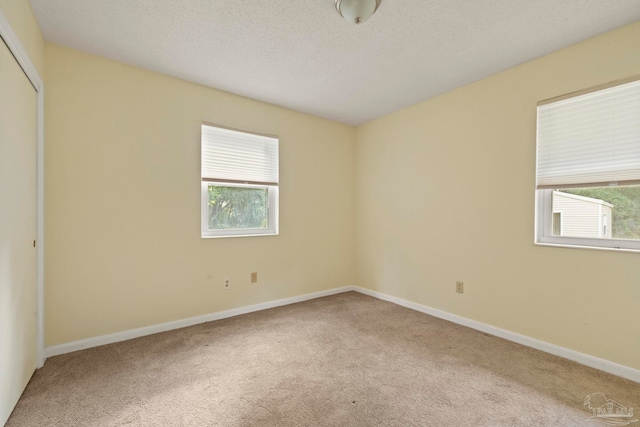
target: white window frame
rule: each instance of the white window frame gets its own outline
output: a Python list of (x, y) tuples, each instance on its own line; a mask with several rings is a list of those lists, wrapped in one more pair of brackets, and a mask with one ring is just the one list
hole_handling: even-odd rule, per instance
[(553, 213), (552, 204), (552, 196), (553, 190), (536, 190), (536, 197), (537, 212), (536, 219), (536, 244), (550, 246), (573, 247), (597, 249), (604, 249), (634, 251), (640, 251), (640, 240), (613, 239), (605, 238), (591, 238), (560, 236), (554, 236), (552, 228), (552, 217)]
[[(255, 236), (278, 235), (278, 186), (242, 184), (222, 182), (202, 181), (201, 186), (201, 222), (201, 232), (203, 238), (228, 237), (238, 237)], [(268, 193), (268, 210), (267, 214), (268, 220), (267, 228), (224, 229), (212, 230), (208, 229), (208, 187), (212, 185), (227, 187), (256, 188), (266, 188)]]
[[(279, 191), (277, 175), (277, 158), (276, 160), (276, 174), (274, 183), (244, 181), (225, 179), (217, 179), (205, 178), (204, 174), (201, 177), (201, 238), (215, 238), (238, 237), (261, 236), (273, 236), (279, 234)], [(208, 221), (209, 209), (208, 187), (211, 186), (267, 189), (267, 228), (209, 229)], [(270, 135), (264, 135), (230, 128), (208, 123), (202, 123), (203, 129), (205, 127), (217, 128), (223, 131), (227, 131), (236, 132), (248, 135), (277, 139), (278, 138)], [(203, 143), (201, 138), (201, 151)]]
[[(547, 188), (535, 190), (535, 203), (536, 207), (535, 218), (535, 244), (547, 246), (555, 246), (577, 248), (612, 250), (627, 251), (636, 252), (640, 251), (640, 240), (636, 240), (605, 238), (591, 238), (560, 236), (553, 236), (553, 224), (552, 220), (554, 211), (552, 202), (554, 189), (551, 189)], [(582, 91), (560, 96), (556, 98), (544, 101), (539, 104), (557, 101), (585, 94), (636, 81), (640, 79), (640, 76), (633, 77), (602, 85)], [(609, 183), (610, 186), (618, 185), (615, 183)], [(598, 186), (607, 186), (605, 182)], [(603, 219), (599, 216), (599, 223)], [(538, 173), (538, 167), (536, 167), (536, 173)], [(599, 228), (599, 232), (603, 231)]]

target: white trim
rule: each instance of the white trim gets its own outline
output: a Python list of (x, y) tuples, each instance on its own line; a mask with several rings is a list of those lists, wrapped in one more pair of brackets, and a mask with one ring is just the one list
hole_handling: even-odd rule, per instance
[(621, 252), (630, 253), (640, 253), (640, 250), (636, 249), (618, 248), (601, 247), (584, 245), (569, 244), (559, 243), (549, 243), (545, 241), (538, 241), (533, 244), (542, 247), (556, 247), (568, 249), (581, 249), (603, 251)]
[[(201, 183), (201, 238), (205, 239), (212, 238), (246, 237), (259, 236), (274, 236), (279, 235), (279, 215), (278, 211), (279, 205), (279, 189), (278, 185), (268, 185), (248, 184), (207, 181), (202, 180)], [(261, 229), (250, 228), (242, 229), (209, 229), (208, 222), (208, 217), (209, 213), (208, 208), (208, 187), (210, 186), (268, 189), (267, 190), (268, 201), (267, 199), (267, 214), (268, 224), (267, 228)]]
[(233, 309), (203, 315), (144, 327), (76, 341), (62, 344), (46, 348), (46, 357), (51, 357), (76, 351), (128, 340), (158, 333), (169, 331), (207, 322), (223, 319), (254, 312), (297, 303), (305, 301), (347, 292), (355, 290), (353, 286), (344, 286), (346, 287), (337, 288), (269, 302)]
[(427, 306), (365, 288), (354, 286), (353, 290), (360, 293), (382, 300), (394, 303), (401, 306), (452, 322), (464, 326), (483, 332), (532, 348), (582, 364), (635, 382), (640, 383), (640, 370), (603, 359), (543, 341), (516, 333)]
[(553, 236), (552, 231), (552, 194), (554, 190), (543, 189), (536, 191), (535, 238), (534, 243), (537, 245), (555, 247), (565, 247), (585, 249), (612, 250), (626, 252), (640, 252), (640, 240), (631, 240), (608, 238), (597, 238), (558, 236)]
[(37, 327), (36, 333), (37, 345), (36, 366), (41, 369), (45, 362), (44, 339), (44, 84), (36, 69), (5, 16), (0, 9), (0, 36), (5, 42), (37, 92), (37, 134), (36, 157), (36, 270)]
[(640, 383), (640, 370), (636, 369), (523, 335), (440, 310), (376, 291), (356, 286), (347, 286), (273, 301), (169, 322), (101, 336), (66, 343), (46, 348), (46, 358), (82, 350), (191, 326), (199, 324), (306, 301), (337, 294), (353, 291), (395, 304), (508, 340), (526, 346), (588, 366), (632, 381)]

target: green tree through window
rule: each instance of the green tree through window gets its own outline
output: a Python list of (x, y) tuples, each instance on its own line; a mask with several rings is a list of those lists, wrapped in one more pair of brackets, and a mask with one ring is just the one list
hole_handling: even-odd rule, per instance
[(241, 229), (248, 228), (265, 229), (268, 225), (268, 188), (238, 187), (212, 185), (208, 185), (208, 227), (213, 230), (218, 229)]

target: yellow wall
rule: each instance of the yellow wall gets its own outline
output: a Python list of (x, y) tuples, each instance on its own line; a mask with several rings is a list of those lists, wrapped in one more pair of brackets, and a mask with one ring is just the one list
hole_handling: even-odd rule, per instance
[[(636, 23), (541, 58), (361, 126), (357, 129), (356, 194), (358, 285), (636, 368), (640, 368), (640, 258), (637, 253), (617, 253), (605, 251), (534, 246), (534, 213), (536, 101), (640, 73), (640, 21)], [(455, 294), (455, 280), (465, 281), (465, 294)]]
[(44, 66), (44, 40), (37, 22), (33, 14), (28, 0), (0, 0), (0, 9), (10, 24), (13, 30), (18, 37), (22, 46), (29, 56), (31, 61), (41, 77), (43, 76)]
[[(354, 178), (355, 130), (350, 127), (46, 43), (46, 277), (46, 342), (47, 346), (353, 284), (355, 279), (354, 220)], [(202, 121), (280, 136), (280, 236), (213, 239), (200, 239), (200, 125)], [(232, 290), (222, 290), (224, 277), (232, 278)], [(259, 284), (249, 284), (252, 271), (258, 272)]]
[[(0, 0), (0, 8), (10, 21), (41, 75), (46, 61), (46, 337), (46, 346), (346, 285), (357, 284), (632, 367), (640, 368), (640, 261), (637, 254), (534, 246), (535, 106), (539, 100), (640, 73), (640, 23), (636, 23), (544, 57), (364, 125), (353, 128), (49, 44), (43, 59), (43, 41), (26, 1)], [(281, 236), (207, 240), (199, 238), (199, 126), (202, 121), (281, 136)], [(465, 295), (455, 294), (455, 280), (465, 280)], [(232, 277), (232, 290), (221, 291), (222, 278)], [(259, 272), (259, 285), (248, 284), (251, 271)]]

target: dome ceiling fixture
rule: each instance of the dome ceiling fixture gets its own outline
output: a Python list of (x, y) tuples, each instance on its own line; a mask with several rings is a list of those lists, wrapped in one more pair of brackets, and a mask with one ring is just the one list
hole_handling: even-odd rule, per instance
[(335, 0), (335, 5), (338, 13), (348, 21), (357, 24), (365, 22), (374, 14), (381, 4), (381, 0)]

